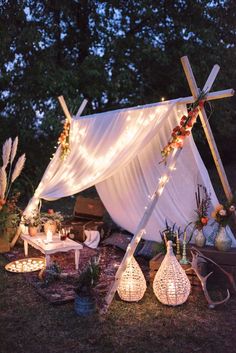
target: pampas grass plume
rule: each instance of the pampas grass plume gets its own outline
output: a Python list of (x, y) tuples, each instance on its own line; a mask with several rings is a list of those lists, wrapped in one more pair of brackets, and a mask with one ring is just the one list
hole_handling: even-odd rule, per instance
[(22, 169), (23, 169), (26, 158), (25, 159), (25, 154), (21, 155), (23, 156), (20, 156), (15, 166), (15, 168), (12, 174), (11, 182), (13, 183), (17, 177), (21, 174)]
[(11, 154), (12, 140), (11, 138), (10, 138), (6, 140), (3, 146), (2, 151), (3, 168), (5, 169), (6, 168), (9, 161), (10, 155)]
[(17, 136), (14, 141), (12, 147), (10, 159), (10, 160), (11, 165), (15, 157), (17, 151), (18, 143), (18, 136)]
[(3, 199), (4, 199), (5, 194), (7, 186), (7, 175), (4, 167), (3, 167), (1, 168), (0, 169), (0, 198)]

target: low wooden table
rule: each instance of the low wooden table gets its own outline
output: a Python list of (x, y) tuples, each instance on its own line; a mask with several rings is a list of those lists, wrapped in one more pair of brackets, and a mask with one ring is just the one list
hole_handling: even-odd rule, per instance
[(83, 245), (76, 242), (68, 238), (64, 241), (61, 241), (58, 236), (58, 235), (53, 236), (53, 238), (52, 242), (47, 242), (45, 233), (39, 233), (34, 237), (32, 237), (27, 234), (21, 234), (21, 238), (23, 239), (24, 243), (24, 250), (25, 256), (28, 256), (28, 244), (42, 252), (45, 256), (46, 260), (46, 266), (47, 268), (50, 264), (50, 255), (59, 252), (67, 252), (71, 250), (75, 250), (75, 266), (76, 270), (78, 270), (79, 264), (79, 252), (83, 247)]

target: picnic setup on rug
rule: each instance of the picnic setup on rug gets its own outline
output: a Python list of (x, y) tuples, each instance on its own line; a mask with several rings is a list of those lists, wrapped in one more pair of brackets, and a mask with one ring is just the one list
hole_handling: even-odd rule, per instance
[[(66, 278), (70, 294), (65, 301), (74, 299), (76, 311), (80, 316), (94, 312), (97, 304), (100, 313), (107, 313), (117, 291), (121, 301), (136, 302), (142, 299), (148, 286), (152, 286), (154, 294), (162, 304), (173, 306), (180, 305), (186, 302), (190, 294), (196, 287), (202, 289), (209, 308), (228, 302), (231, 294), (236, 291), (236, 240), (230, 225), (235, 223), (235, 200), (231, 191), (204, 106), (211, 101), (234, 96), (233, 89), (210, 92), (220, 68), (215, 64), (202, 90), (198, 88), (188, 59), (185, 55), (181, 60), (191, 92), (191, 96), (162, 102), (90, 115), (81, 116), (88, 101), (83, 101), (76, 116), (72, 117), (62, 95), (59, 100), (65, 115), (64, 129), (59, 138), (57, 148), (33, 196), (22, 214), (18, 217), (19, 223), (17, 230), (5, 250), (7, 258), (13, 260), (5, 270), (30, 276), (30, 271), (34, 272), (34, 282), (43, 290), (37, 283), (46, 278), (49, 282), (53, 276), (59, 278), (57, 289), (61, 284), (60, 279)], [(191, 131), (199, 117), (221, 181), (226, 198), (224, 204), (219, 204), (207, 170), (196, 146)], [(7, 207), (8, 181), (14, 182), (14, 178), (8, 178), (6, 173), (8, 162), (11, 170), (17, 147), (17, 139), (11, 144), (8, 139), (3, 150), (3, 164), (0, 176), (0, 213)], [(50, 209), (45, 213), (41, 212), (42, 200), (52, 201), (77, 194), (73, 215), (63, 221), (61, 213)], [(213, 301), (207, 288), (207, 279), (218, 270), (224, 275), (227, 285), (221, 298)], [(97, 189), (99, 198), (95, 199), (81, 196), (81, 192), (93, 186)], [(20, 157), (15, 178), (19, 176), (26, 157)], [(112, 226), (107, 226), (104, 217), (107, 212), (112, 220)], [(54, 303), (60, 299), (60, 294), (54, 293)], [(69, 280), (70, 274), (75, 279), (72, 286)], [(63, 261), (59, 273), (57, 262)]]

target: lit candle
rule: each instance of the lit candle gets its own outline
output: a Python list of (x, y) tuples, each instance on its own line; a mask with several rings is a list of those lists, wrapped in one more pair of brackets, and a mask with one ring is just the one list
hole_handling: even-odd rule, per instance
[(47, 240), (48, 242), (52, 242), (52, 235), (53, 235), (51, 230), (48, 230), (47, 233)]
[(186, 243), (186, 239), (187, 235), (186, 231), (184, 231), (184, 235), (183, 239)]

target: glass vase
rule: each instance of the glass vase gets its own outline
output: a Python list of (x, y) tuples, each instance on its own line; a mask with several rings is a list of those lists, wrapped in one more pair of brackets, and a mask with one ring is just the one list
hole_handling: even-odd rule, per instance
[(232, 240), (228, 234), (227, 229), (227, 227), (220, 226), (216, 236), (215, 239), (215, 246), (218, 250), (222, 251), (226, 251), (230, 250), (232, 242)]

